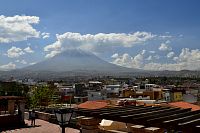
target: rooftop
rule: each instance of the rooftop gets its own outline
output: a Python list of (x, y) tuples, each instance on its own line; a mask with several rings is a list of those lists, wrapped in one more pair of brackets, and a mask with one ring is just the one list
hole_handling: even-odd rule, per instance
[(95, 81), (89, 81), (89, 84), (101, 84), (103, 82)]
[(192, 104), (187, 102), (184, 102), (180, 101), (182, 102), (177, 102), (167, 103), (170, 105), (175, 107), (179, 107), (184, 109), (191, 108), (192, 111), (199, 110), (200, 110), (200, 106)]
[(151, 107), (153, 106), (140, 106), (128, 105), (126, 106), (120, 107), (116, 107), (100, 109), (89, 110), (85, 109), (80, 109), (76, 110), (77, 114), (86, 116), (87, 117), (95, 117), (95, 118), (111, 120), (121, 122), (134, 124), (139, 125), (143, 125), (146, 127), (155, 127), (167, 129), (178, 129), (182, 131), (186, 128), (191, 128), (196, 130), (197, 126), (199, 126), (200, 122), (199, 115), (200, 117), (200, 110), (192, 111), (191, 112), (191, 108), (183, 109), (181, 108), (157, 106)]
[(107, 102), (102, 100), (103, 101), (88, 101), (78, 105), (78, 108), (92, 109), (97, 109), (104, 108), (109, 105), (108, 104)]

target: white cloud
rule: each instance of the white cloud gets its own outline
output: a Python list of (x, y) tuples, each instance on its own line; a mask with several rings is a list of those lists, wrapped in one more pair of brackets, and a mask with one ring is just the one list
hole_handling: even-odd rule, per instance
[(130, 58), (132, 59), (131, 62), (131, 67), (136, 68), (141, 68), (142, 67), (144, 63), (146, 50), (142, 50), (141, 52), (134, 57)]
[(173, 57), (175, 53), (174, 52), (170, 52), (167, 54), (167, 58), (172, 58)]
[(38, 62), (31, 62), (33, 63), (29, 63), (29, 65), (33, 65), (37, 63)]
[(200, 61), (200, 50), (199, 49), (191, 50), (188, 48), (183, 48), (180, 55), (179, 56), (179, 61), (184, 62), (195, 61), (199, 62), (197, 61)]
[(146, 57), (146, 60), (150, 61), (154, 58), (150, 55), (147, 59)]
[(168, 40), (164, 43), (168, 44), (171, 43), (171, 42), (172, 41)]
[(16, 65), (13, 63), (11, 62), (5, 65), (2, 65), (0, 66), (0, 70), (11, 70), (16, 68)]
[(60, 53), (62, 51), (52, 51), (44, 56), (46, 57), (44, 58), (51, 58)]
[(62, 44), (61, 43), (57, 41), (58, 42), (53, 43), (55, 44), (47, 45), (48, 46), (44, 47), (44, 51), (48, 52), (49, 51), (60, 51), (62, 47)]
[(13, 46), (8, 50), (6, 55), (11, 58), (17, 58), (22, 55), (25, 54), (21, 48), (18, 48), (14, 46)]
[(115, 64), (122, 66), (133, 68), (140, 68), (142, 67), (144, 63), (146, 50), (142, 50), (141, 52), (134, 57), (132, 57), (128, 54), (126, 53), (121, 56), (117, 56), (119, 57), (117, 58), (112, 62)]
[[(149, 59), (153, 57), (149, 56), (146, 59), (145, 51), (140, 52), (139, 54), (134, 57), (129, 56), (127, 53), (124, 55), (120, 56), (113, 61), (114, 64), (120, 65), (133, 68), (138, 68), (148, 70), (177, 70), (175, 71), (182, 70), (200, 70), (200, 51), (199, 49), (191, 50), (187, 48), (183, 48), (181, 52), (178, 57), (173, 57), (175, 53), (173, 52), (168, 53), (169, 56), (166, 56), (167, 59), (168, 57), (169, 63), (165, 63), (153, 62), (154, 61)], [(159, 58), (159, 55), (158, 56)]]
[(44, 51), (49, 53), (47, 54), (46, 54), (45, 58), (50, 58), (54, 56), (62, 51), (62, 47), (61, 43), (57, 41), (56, 43), (55, 41), (55, 43), (51, 45), (46, 45), (48, 46), (44, 47)]
[(119, 54), (118, 56), (118, 53), (113, 54), (111, 57), (114, 58), (118, 58)]
[(43, 32), (42, 34), (41, 34), (43, 39), (49, 38), (50, 37), (50, 33)]
[(29, 46), (24, 49), (19, 48), (14, 46), (13, 46), (9, 49), (8, 49), (6, 54), (4, 55), (6, 55), (10, 58), (17, 58), (25, 54), (26, 53), (34, 53), (34, 52)]
[(182, 38), (183, 36), (183, 34), (180, 34), (179, 37)]
[(184, 62), (168, 63), (163, 63), (165, 64), (159, 63), (151, 63), (145, 64), (145, 67), (144, 65), (143, 69), (148, 70), (169, 70), (173, 71), (188, 70), (199, 70), (200, 68), (199, 66), (200, 62), (200, 61), (192, 61), (188, 62)]
[(168, 39), (173, 37), (169, 35), (168, 35), (160, 35), (159, 37), (163, 39)]
[(164, 43), (162, 43), (159, 48), (160, 51), (169, 51), (173, 49), (168, 45)]
[(28, 63), (24, 60), (21, 60), (22, 65), (23, 64), (27, 64)]
[(30, 53), (34, 53), (34, 52), (30, 47), (26, 47), (24, 50), (25, 52)]
[(179, 59), (179, 57), (173, 57), (174, 62), (175, 61), (178, 61)]
[(28, 63), (24, 60), (17, 60), (14, 62), (20, 63), (25, 65), (26, 64)]
[(155, 55), (154, 58), (158, 60), (159, 58), (160, 60), (160, 56), (159, 55)]
[(148, 70), (158, 71), (167, 70), (176, 70), (174, 71), (180, 70), (180, 66), (178, 64), (174, 63), (175, 64), (171, 63), (167, 64), (167, 63), (162, 64), (160, 63), (156, 63), (150, 62), (152, 63), (148, 63), (144, 65), (143, 69)]
[(26, 40), (33, 37), (38, 38), (40, 33), (40, 32), (33, 28), (32, 25), (33, 24), (38, 24), (39, 22), (39, 17), (33, 16), (21, 16), (17, 15), (12, 17), (8, 17), (1, 15), (0, 18), (0, 43), (8, 43), (13, 42)]
[(149, 51), (149, 53), (153, 54), (157, 53), (154, 51)]
[[(153, 61), (155, 57), (151, 56), (151, 55), (146, 58), (144, 57), (146, 57), (145, 52), (141, 52), (134, 57), (129, 56), (128, 54), (124, 54), (118, 58), (115, 59), (112, 63), (123, 66), (133, 68), (135, 68), (149, 70), (180, 70), (181, 66), (180, 65), (175, 63), (173, 64), (174, 63), (168, 64), (164, 64), (152, 62)], [(183, 62), (181, 65), (183, 66)]]
[(87, 34), (83, 35), (79, 33), (77, 33), (67, 32), (67, 33), (60, 35), (56, 35), (57, 39), (57, 40), (55, 43), (48, 45), (44, 48), (44, 51), (49, 52), (54, 51), (54, 53), (58, 53), (63, 50), (67, 49), (71, 49), (78, 48), (86, 50), (90, 50), (94, 52), (102, 51), (107, 50), (110, 48), (117, 47), (121, 47), (119, 46), (126, 47), (132, 47), (138, 44), (144, 44), (144, 42), (145, 42), (152, 39), (156, 37), (156, 35), (151, 34), (153, 33), (143, 32), (136, 32), (131, 34), (121, 33), (108, 33), (110, 34), (103, 33), (99, 33), (94, 35), (90, 34)]
[(131, 67), (130, 64), (131, 66), (130, 62), (131, 64), (132, 57), (128, 54), (126, 53), (121, 56), (117, 56), (119, 57), (117, 58), (112, 62), (115, 64), (122, 66)]

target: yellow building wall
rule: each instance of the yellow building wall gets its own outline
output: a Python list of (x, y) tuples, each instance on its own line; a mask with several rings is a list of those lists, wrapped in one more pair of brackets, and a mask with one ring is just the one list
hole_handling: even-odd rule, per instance
[(183, 92), (174, 92), (173, 95), (173, 101), (182, 101), (183, 99), (183, 97), (181, 96), (183, 96), (182, 93)]
[(129, 97), (135, 94), (134, 93), (132, 90), (124, 90), (123, 93), (123, 97)]

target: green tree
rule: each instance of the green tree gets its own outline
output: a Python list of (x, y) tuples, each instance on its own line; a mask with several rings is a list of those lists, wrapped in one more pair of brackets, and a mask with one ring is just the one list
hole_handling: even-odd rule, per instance
[(51, 102), (53, 98), (55, 91), (55, 89), (48, 86), (36, 86), (38, 87), (34, 87), (30, 93), (30, 102), (29, 100), (31, 108), (34, 108), (40, 106), (48, 106), (49, 102)]

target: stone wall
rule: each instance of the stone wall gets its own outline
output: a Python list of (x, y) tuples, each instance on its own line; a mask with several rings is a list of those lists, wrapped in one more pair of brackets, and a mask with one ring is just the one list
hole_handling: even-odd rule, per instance
[(20, 121), (21, 119), (19, 115), (13, 115), (7, 114), (5, 115), (0, 115), (0, 127), (6, 128), (7, 127), (13, 127), (22, 125), (24, 123), (20, 123)]
[[(43, 112), (36, 111), (35, 110), (37, 119), (39, 119), (53, 123), (56, 123), (56, 119), (54, 114), (47, 113)], [(29, 112), (25, 112), (24, 117), (26, 118), (24, 119), (29, 119)]]

